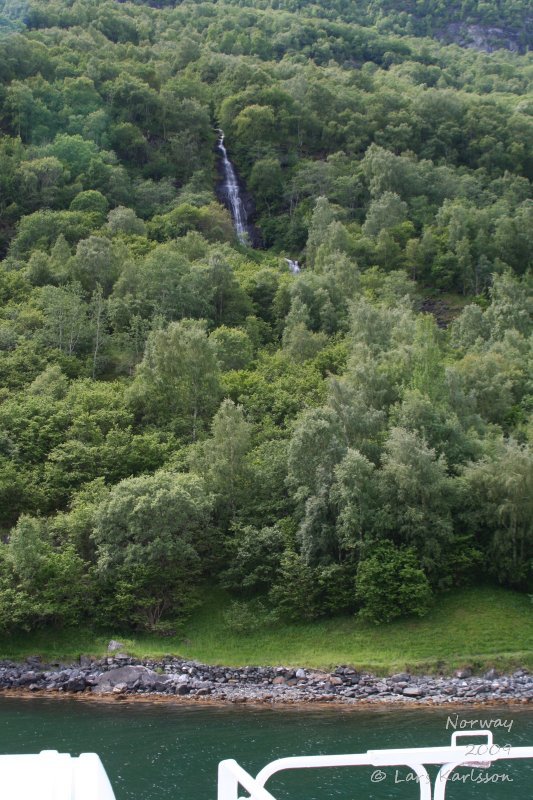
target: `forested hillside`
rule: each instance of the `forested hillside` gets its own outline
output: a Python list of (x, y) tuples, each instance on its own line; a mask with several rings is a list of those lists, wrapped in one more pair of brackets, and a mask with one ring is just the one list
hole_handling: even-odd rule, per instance
[[(106, 0), (0, 0), (0, 631), (80, 623), (160, 631), (173, 630), (212, 586), (222, 586), (236, 598), (227, 619), (255, 615), (258, 624), (351, 612), (380, 623), (405, 614), (424, 614), (444, 589), (487, 582), (531, 592), (533, 543), (533, 461), (531, 451), (531, 268), (533, 260), (533, 105), (526, 2), (444, 3), (267, 0), (141, 3)], [(253, 209), (254, 247), (238, 244), (229, 210), (221, 203), (216, 143), (220, 127)], [(510, 28), (521, 52), (480, 52), (428, 38), (452, 22)], [(292, 275), (285, 258), (300, 260), (302, 271)], [(423, 310), (441, 308), (438, 319)]]

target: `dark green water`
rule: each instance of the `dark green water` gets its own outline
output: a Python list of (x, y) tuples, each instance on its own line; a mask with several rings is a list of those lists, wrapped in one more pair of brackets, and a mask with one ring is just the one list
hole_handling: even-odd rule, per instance
[[(60, 700), (0, 698), (0, 753), (30, 753), (49, 748), (76, 755), (85, 751), (95, 751), (101, 756), (119, 800), (216, 800), (216, 767), (223, 758), (234, 758), (254, 774), (271, 759), (291, 755), (359, 752), (378, 748), (441, 745), (449, 743), (451, 733), (448, 718), (498, 720), (512, 722), (511, 732), (503, 728), (494, 731), (495, 741), (501, 745), (533, 745), (533, 711), (508, 708), (491, 709), (484, 712), (473, 710), (377, 710), (373, 711), (284, 709), (133, 704), (108, 704)], [(420, 797), (416, 783), (398, 782), (407, 778), (407, 771), (390, 768), (381, 784), (371, 783), (372, 768), (346, 768), (342, 770), (304, 770), (270, 782), (267, 787), (281, 800), (319, 800), (330, 798), (353, 800), (408, 800)], [(507, 780), (480, 786), (470, 780), (450, 785), (446, 800), (533, 800), (533, 762), (495, 763), (491, 772), (507, 775)]]

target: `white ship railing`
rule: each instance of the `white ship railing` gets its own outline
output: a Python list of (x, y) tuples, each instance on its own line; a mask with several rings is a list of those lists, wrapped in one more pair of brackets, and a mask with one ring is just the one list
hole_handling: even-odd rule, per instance
[(55, 751), (49, 750), (38, 754), (26, 755), (0, 755), (0, 800), (116, 800), (100, 758), (95, 753), (84, 753), (77, 757)]
[[(415, 773), (420, 793), (419, 800), (445, 800), (448, 781), (455, 770), (460, 767), (469, 767), (488, 770), (494, 762), (519, 759), (533, 759), (533, 747), (515, 747), (494, 744), (492, 731), (453, 732), (450, 746), (405, 749), (371, 750), (365, 753), (356, 754), (288, 757), (273, 761), (263, 768), (254, 779), (234, 759), (222, 761), (219, 765), (218, 780), (218, 800), (239, 800), (239, 787), (243, 788), (250, 796), (249, 800), (277, 800), (265, 787), (266, 782), (277, 773), (287, 770), (368, 766), (379, 768), (392, 767), (406, 767)], [(430, 765), (442, 765), (434, 782), (434, 794), (431, 780), (426, 768)], [(458, 738), (467, 736), (470, 740), (474, 737), (484, 737), (484, 743), (458, 743)]]

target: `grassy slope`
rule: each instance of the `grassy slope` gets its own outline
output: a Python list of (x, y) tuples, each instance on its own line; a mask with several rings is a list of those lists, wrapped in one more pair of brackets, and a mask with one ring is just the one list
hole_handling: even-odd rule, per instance
[[(508, 669), (518, 666), (533, 667), (533, 607), (527, 596), (501, 589), (478, 588), (453, 592), (439, 599), (438, 604), (425, 619), (398, 622), (378, 627), (362, 624), (350, 617), (305, 624), (281, 625), (260, 629), (249, 635), (237, 635), (228, 630), (222, 616), (226, 598), (219, 594), (213, 595), (188, 623), (184, 636), (164, 639), (147, 636), (122, 638), (117, 630), (111, 634), (125, 643), (127, 652), (140, 657), (173, 654), (210, 663), (238, 666), (279, 664), (327, 668), (340, 664), (349, 664), (383, 673), (407, 668), (417, 671), (442, 669), (446, 671), (458, 666), (470, 665), (479, 670), (492, 666)], [(104, 635), (82, 630), (74, 631), (42, 632), (0, 640), (0, 657), (18, 659), (37, 653), (48, 659), (75, 659), (81, 654), (100, 655), (105, 653), (111, 633)]]

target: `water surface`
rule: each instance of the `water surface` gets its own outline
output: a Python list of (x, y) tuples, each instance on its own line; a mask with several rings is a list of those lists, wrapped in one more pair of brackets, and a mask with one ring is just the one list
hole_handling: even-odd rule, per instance
[[(0, 698), (0, 753), (29, 753), (51, 748), (74, 755), (92, 750), (100, 754), (119, 800), (207, 800), (216, 798), (216, 773), (219, 760), (233, 757), (254, 774), (271, 759), (291, 755), (361, 752), (371, 749), (448, 744), (451, 735), (450, 720), (484, 719), (512, 722), (511, 730), (494, 729), (497, 744), (533, 745), (533, 711), (516, 707), (479, 710), (382, 709), (370, 710), (189, 706), (179, 704), (103, 703), (55, 699)], [(408, 800), (419, 797), (417, 784), (408, 781), (407, 770), (387, 769), (384, 781), (372, 783), (373, 768), (346, 768), (342, 770), (307, 770), (272, 780), (267, 787), (281, 800), (325, 800), (330, 797), (351, 800)], [(533, 762), (499, 762), (491, 771), (508, 778), (489, 785), (477, 785), (469, 778), (450, 787), (446, 800), (530, 800), (533, 796)]]

